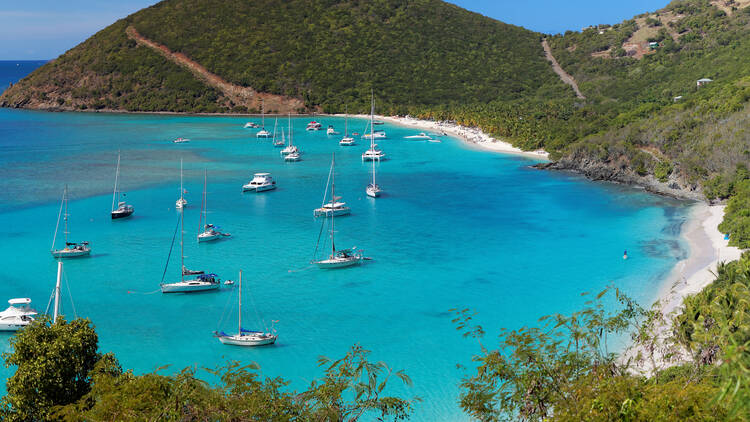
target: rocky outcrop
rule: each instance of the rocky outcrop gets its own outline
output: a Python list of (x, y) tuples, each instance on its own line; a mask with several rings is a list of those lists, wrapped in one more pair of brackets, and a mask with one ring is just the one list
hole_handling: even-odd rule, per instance
[(666, 182), (659, 181), (652, 174), (640, 175), (633, 170), (627, 157), (622, 156), (616, 159), (601, 160), (594, 157), (579, 155), (564, 157), (557, 161), (537, 164), (533, 167), (541, 169), (568, 171), (580, 174), (594, 181), (606, 181), (642, 187), (649, 192), (681, 199), (704, 201), (705, 197), (699, 185), (685, 181), (680, 175), (672, 173)]

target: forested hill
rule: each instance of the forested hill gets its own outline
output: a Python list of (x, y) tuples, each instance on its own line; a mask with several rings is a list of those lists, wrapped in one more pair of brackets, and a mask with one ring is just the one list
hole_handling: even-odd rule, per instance
[(540, 34), (493, 20), (439, 0), (166, 0), (120, 20), (24, 79), (0, 96), (0, 104), (13, 107), (76, 109), (118, 109), (136, 111), (246, 112), (259, 110), (256, 100), (241, 105), (150, 48), (140, 45), (127, 32), (130, 27), (143, 37), (175, 53), (180, 53), (229, 83), (263, 93), (282, 95), (276, 99), (302, 99), (305, 108), (340, 112), (347, 103), (355, 111), (366, 111), (371, 87), (376, 90), (380, 112), (408, 112), (408, 107), (475, 103), (538, 97), (572, 97), (572, 91), (553, 74), (540, 45)]

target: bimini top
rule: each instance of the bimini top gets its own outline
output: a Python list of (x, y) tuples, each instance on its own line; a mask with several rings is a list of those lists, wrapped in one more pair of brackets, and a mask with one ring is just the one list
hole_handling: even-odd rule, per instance
[(262, 173), (255, 173), (254, 176), (257, 177), (265, 177), (270, 176), (270, 173), (264, 172)]
[(7, 301), (11, 305), (27, 305), (31, 303), (31, 299), (29, 298), (14, 298)]

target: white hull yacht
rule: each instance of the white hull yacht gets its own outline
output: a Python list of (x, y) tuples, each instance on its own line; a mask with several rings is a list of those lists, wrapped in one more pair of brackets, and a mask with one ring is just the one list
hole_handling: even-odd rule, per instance
[(34, 321), (34, 316), (39, 313), (30, 307), (31, 299), (29, 298), (13, 298), (8, 301), (10, 306), (5, 310), (0, 313), (0, 331), (17, 331), (27, 326)]
[(248, 183), (243, 186), (243, 192), (261, 192), (276, 189), (276, 183), (271, 176), (270, 173), (255, 173), (253, 179)]
[[(118, 201), (118, 193), (120, 193), (118, 189), (119, 176), (120, 166), (120, 153), (118, 150), (118, 155), (114, 188), (113, 195), (111, 215), (111, 219), (120, 219), (125, 218), (131, 216), (134, 212), (134, 207), (130, 205), (123, 201)], [(117, 203), (117, 207), (115, 210), (115, 203)], [(125, 194), (120, 195), (124, 198)]]

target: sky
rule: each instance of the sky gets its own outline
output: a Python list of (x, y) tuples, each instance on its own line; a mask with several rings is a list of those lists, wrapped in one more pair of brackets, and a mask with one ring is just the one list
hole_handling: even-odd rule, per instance
[[(27, 60), (55, 58), (113, 22), (149, 5), (155, 4), (158, 0), (0, 0), (0, 60)], [(626, 1), (606, 0), (451, 0), (452, 3), (495, 19), (544, 33), (559, 33), (569, 30), (577, 30), (590, 25), (606, 23), (613, 24), (647, 11), (653, 11), (665, 6), (670, 0), (630, 0)]]

